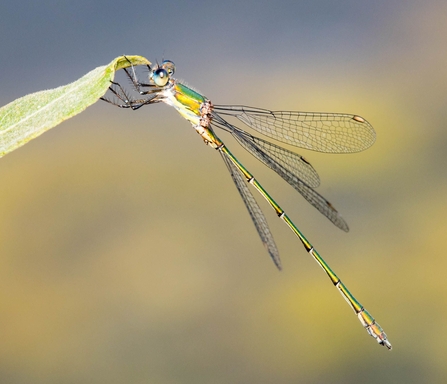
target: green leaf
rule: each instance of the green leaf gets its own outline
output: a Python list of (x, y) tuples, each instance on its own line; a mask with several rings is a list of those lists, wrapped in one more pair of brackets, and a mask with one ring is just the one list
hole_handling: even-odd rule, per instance
[(117, 70), (134, 65), (145, 65), (151, 63), (142, 56), (126, 56), (128, 60), (123, 56), (113, 60), (110, 64), (96, 68), (75, 82), (53, 89), (33, 93), (13, 101), (0, 109), (0, 157), (1, 157), (19, 147), (65, 120), (81, 112), (96, 101), (106, 93)]

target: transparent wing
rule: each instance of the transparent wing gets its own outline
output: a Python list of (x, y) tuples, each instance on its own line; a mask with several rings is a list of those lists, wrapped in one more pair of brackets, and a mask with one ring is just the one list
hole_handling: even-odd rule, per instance
[(278, 250), (271, 233), (264, 215), (249, 189), (243, 176), (225, 152), (219, 151), (241, 196), (259, 235), (264, 245), (273, 261), (280, 271), (282, 268)]
[(234, 116), (248, 126), (270, 138), (295, 146), (311, 150), (329, 153), (349, 153), (363, 151), (372, 145), (375, 140), (375, 132), (372, 126), (364, 119), (358, 115), (331, 113), (280, 111), (272, 111), (255, 107), (224, 105), (215, 105), (214, 109), (218, 114)]
[(305, 182), (297, 175), (271, 157), (258, 146), (258, 139), (242, 131), (234, 131), (233, 136), (242, 146), (254, 156), (263, 162), (267, 166), (273, 170), (287, 182), (297, 191), (313, 206), (339, 228), (347, 232), (350, 229), (344, 219), (332, 205), (332, 204)]
[[(214, 113), (213, 116), (213, 124), (231, 133), (241, 145), (265, 165), (276, 171), (277, 170), (270, 165), (270, 162), (266, 162), (266, 158), (271, 158), (281, 167), (287, 170), (292, 174), (296, 175), (308, 185), (315, 188), (320, 185), (319, 175), (309, 162), (305, 158), (294, 152), (290, 151), (275, 144), (251, 135), (244, 131), (229, 123), (220, 116)], [(245, 143), (247, 140), (251, 142), (253, 146), (260, 147), (265, 155), (263, 156), (259, 156), (257, 151), (250, 150)]]

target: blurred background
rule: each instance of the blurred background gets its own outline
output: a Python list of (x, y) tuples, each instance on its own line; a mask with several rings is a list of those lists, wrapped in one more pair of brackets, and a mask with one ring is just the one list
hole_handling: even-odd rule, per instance
[(349, 155), (326, 155), (298, 149), (318, 170), (322, 183), (318, 190), (340, 211), (352, 229), (347, 234), (340, 231), (301, 198), (296, 191), (254, 159), (223, 133), (222, 138), (286, 211), (349, 288), (385, 330), (394, 348), (390, 353), (370, 338), (324, 273), (264, 201), (260, 200), (281, 253), (284, 271), (277, 271), (264, 249), (220, 156), (206, 145), (173, 109), (160, 104), (131, 112), (100, 102), (0, 160), (0, 383), (8, 383), (282, 383), (445, 383), (447, 346), (446, 300), (447, 130), (447, 73), (446, 24), (447, 4), (444, 0), (314, 1), (132, 1), (41, 1), (6, 2), (0, 7), (1, 63), (0, 106), (32, 92), (67, 84), (122, 54), (143, 55), (153, 62), (169, 59), (177, 63), (176, 75), (218, 104), (244, 104), (272, 109), (356, 113), (371, 121), (377, 132), (377, 143), (365, 152)]

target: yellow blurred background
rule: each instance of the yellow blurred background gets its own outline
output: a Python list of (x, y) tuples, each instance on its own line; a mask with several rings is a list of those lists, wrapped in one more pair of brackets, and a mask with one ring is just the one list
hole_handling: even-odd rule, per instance
[(244, 104), (273, 109), (356, 113), (368, 119), (377, 131), (377, 142), (368, 151), (351, 155), (330, 155), (297, 150), (315, 166), (323, 182), (318, 191), (331, 201), (347, 221), (351, 230), (346, 234), (336, 228), (271, 171), (266, 169), (223, 133), (221, 138), (269, 191), (354, 294), (384, 328), (394, 348), (390, 353), (371, 339), (319, 267), (264, 201), (260, 201), (281, 253), (284, 270), (280, 274), (267, 255), (220, 156), (204, 144), (187, 122), (166, 106), (156, 105), (132, 113), (101, 102), (0, 160), (0, 383), (324, 383), (445, 383), (447, 347), (446, 303), (447, 159), (447, 61), (446, 1), (298, 1), (242, 2), (105, 2), (23, 2), (4, 5), (0, 17), (2, 44), (1, 105), (32, 92), (69, 83), (122, 54), (139, 54), (153, 61), (169, 58), (177, 64), (176, 76), (202, 92), (216, 104)]

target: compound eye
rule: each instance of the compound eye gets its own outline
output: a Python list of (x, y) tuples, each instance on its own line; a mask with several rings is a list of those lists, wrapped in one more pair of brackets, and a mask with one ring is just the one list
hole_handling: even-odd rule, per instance
[(154, 70), (152, 74), (152, 78), (156, 86), (161, 87), (165, 86), (169, 80), (169, 75), (167, 71), (163, 68), (156, 68), (158, 69)]
[(175, 70), (175, 65), (172, 61), (168, 60), (164, 60), (162, 63), (161, 68), (165, 69), (169, 75), (170, 76), (172, 76), (174, 74)]

